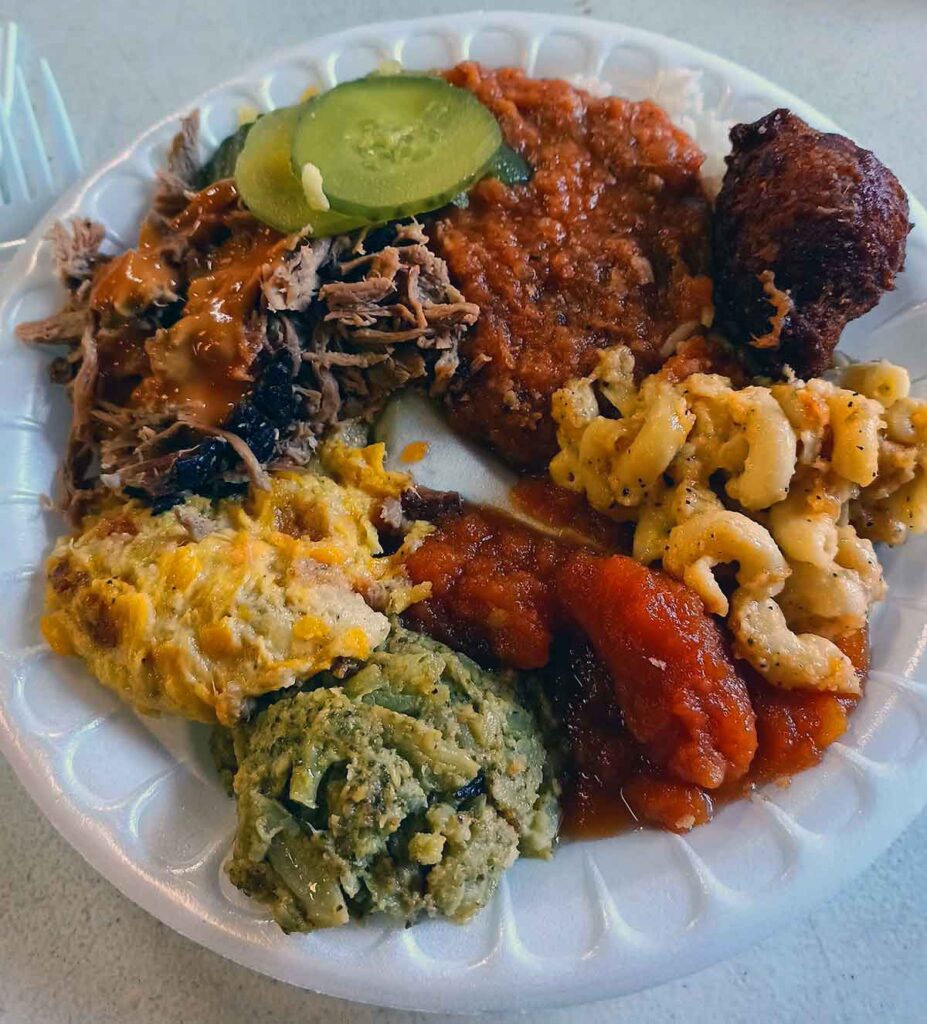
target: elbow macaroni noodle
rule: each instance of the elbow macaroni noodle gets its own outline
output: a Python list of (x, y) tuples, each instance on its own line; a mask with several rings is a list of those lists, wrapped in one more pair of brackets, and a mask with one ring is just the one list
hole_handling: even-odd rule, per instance
[[(927, 532), (927, 403), (910, 398), (908, 371), (884, 361), (848, 365), (837, 372), (835, 381), (816, 379), (736, 389), (727, 377), (697, 373), (679, 381), (659, 372), (635, 388), (633, 356), (626, 348), (603, 351), (596, 371), (558, 390), (552, 403), (560, 450), (549, 466), (554, 483), (584, 494), (594, 509), (635, 525), (633, 555), (645, 564), (657, 562), (698, 592), (710, 612), (727, 618), (737, 652), (773, 685), (858, 693), (860, 684), (854, 667), (835, 641), (866, 626), (870, 606), (884, 596), (885, 586), (872, 541), (900, 544), (911, 533)], [(736, 587), (728, 598), (715, 573), (718, 566), (736, 565)], [(615, 416), (601, 414), (599, 396), (614, 408)]]

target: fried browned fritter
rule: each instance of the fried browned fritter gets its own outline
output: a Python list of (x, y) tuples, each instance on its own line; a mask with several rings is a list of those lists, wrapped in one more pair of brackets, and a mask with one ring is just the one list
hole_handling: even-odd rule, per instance
[(717, 326), (736, 344), (750, 344), (760, 366), (773, 373), (788, 365), (800, 376), (812, 376), (826, 370), (845, 324), (873, 308), (904, 266), (906, 236), (910, 228), (906, 194), (893, 174), (873, 155), (842, 135), (819, 133), (787, 109), (777, 109), (754, 123), (737, 125), (731, 130), (732, 152), (715, 210), (713, 233)]

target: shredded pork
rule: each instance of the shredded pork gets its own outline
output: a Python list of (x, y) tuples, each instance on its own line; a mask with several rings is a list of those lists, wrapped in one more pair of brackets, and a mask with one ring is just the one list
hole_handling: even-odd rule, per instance
[[(56, 225), (51, 234), (58, 274), (67, 291), (66, 303), (55, 316), (18, 326), (19, 338), (30, 343), (68, 346), (68, 353), (52, 362), (52, 379), (68, 387), (74, 414), (63, 472), (62, 506), (77, 520), (104, 490), (124, 490), (166, 509), (189, 491), (220, 496), (251, 483), (267, 486), (266, 466), (306, 464), (325, 432), (348, 420), (373, 418), (392, 392), (418, 382), (442, 394), (457, 369), (459, 340), (480, 313), (451, 283), (445, 262), (433, 252), (421, 224), (413, 221), (327, 240), (293, 236), (277, 244), (246, 210), (229, 182), (225, 184), (232, 201), (202, 207), (204, 215), (189, 216), (190, 205), (204, 201), (194, 190), (200, 171), (197, 113), (184, 119), (157, 179), (146, 228), (130, 272), (131, 290), (105, 302), (99, 295), (121, 271), (117, 257), (102, 253), (104, 227), (84, 218)], [(139, 398), (165, 359), (178, 356), (170, 329), (189, 312), (190, 286), (222, 263), (238, 238), (249, 252), (251, 236), (264, 242), (268, 256), (257, 272), (259, 286), (239, 325), (246, 356), (234, 378), (244, 381), (242, 397), (223, 420), (206, 423), (169, 395), (153, 403)], [(239, 286), (223, 282), (237, 296)]]
[(155, 191), (152, 202), (152, 211), (155, 216), (165, 219), (171, 218), (183, 210), (190, 192), (194, 186), (199, 168), (199, 112), (195, 111), (182, 119), (180, 130), (174, 138), (169, 149), (165, 167), (157, 170)]
[(463, 331), (477, 320), (479, 307), (466, 301), (449, 280), (446, 264), (432, 253), (421, 225), (415, 222), (382, 230), (390, 237), (354, 240), (348, 236), (335, 240), (326, 280), (317, 293), (322, 310), (303, 356), (314, 377), (315, 387), (307, 393), (319, 432), (341, 420), (374, 415), (392, 392), (414, 381), (428, 379), (433, 394), (443, 393), (458, 363), (457, 348)]

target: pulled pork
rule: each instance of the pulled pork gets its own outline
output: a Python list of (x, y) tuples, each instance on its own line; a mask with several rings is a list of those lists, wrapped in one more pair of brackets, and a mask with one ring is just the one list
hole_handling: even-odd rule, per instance
[(186, 117), (158, 177), (150, 213), (142, 227), (137, 248), (115, 256), (103, 252), (104, 228), (86, 219), (57, 225), (51, 234), (59, 276), (68, 291), (64, 308), (52, 317), (19, 326), (19, 336), (30, 343), (66, 345), (70, 351), (52, 364), (52, 378), (69, 388), (74, 416), (65, 464), (63, 505), (77, 521), (103, 489), (126, 491), (168, 509), (190, 491), (218, 496), (266, 481), (266, 466), (306, 464), (324, 432), (348, 420), (373, 417), (393, 391), (417, 381), (442, 394), (456, 370), (458, 342), (480, 312), (451, 284), (445, 262), (434, 254), (418, 222), (395, 224), (334, 239), (288, 238), (257, 222), (244, 207), (231, 180), (215, 182), (198, 192), (198, 117)]
[(314, 386), (302, 392), (318, 433), (342, 420), (370, 416), (381, 408), (387, 396), (412, 381), (429, 379), (432, 394), (443, 394), (458, 365), (458, 342), (464, 330), (478, 319), (479, 307), (466, 301), (449, 280), (446, 264), (429, 249), (426, 235), (418, 222), (388, 226), (366, 237), (343, 236), (335, 240), (318, 295), (319, 313), (302, 356), (310, 371)]

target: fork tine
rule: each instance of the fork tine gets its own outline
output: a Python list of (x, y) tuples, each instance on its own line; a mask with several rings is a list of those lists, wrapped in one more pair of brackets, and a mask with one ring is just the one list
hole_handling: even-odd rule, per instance
[(9, 121), (5, 109), (0, 108), (0, 138), (3, 148), (3, 170), (5, 174), (8, 198), (11, 203), (28, 201), (29, 197), (24, 171), (17, 146), (10, 129)]
[(17, 112), (21, 119), (22, 131), (20, 137), (21, 148), (20, 155), (28, 177), (28, 183), (35, 194), (45, 191), (51, 192), (54, 187), (45, 145), (29, 94), (22, 68), (17, 65), (15, 79), (14, 105), (9, 116), (12, 124), (21, 123), (16, 121)]
[[(6, 69), (10, 65), (6, 59), (6, 50), (8, 34), (13, 22), (2, 21), (0, 25), (0, 108), (6, 109), (4, 84)], [(0, 202), (8, 202), (8, 196), (5, 187), (5, 176), (3, 166), (3, 149), (2, 140), (0, 140)]]
[(2, 102), (4, 110), (9, 113), (12, 105), (15, 80), (15, 70), (17, 66), (18, 28), (17, 23), (11, 20), (4, 25), (3, 55), (2, 72)]
[(50, 153), (59, 183), (63, 188), (81, 176), (82, 164), (78, 147), (62, 96), (50, 67), (43, 57), (40, 62), (43, 98), (50, 118), (47, 125), (52, 146)]

